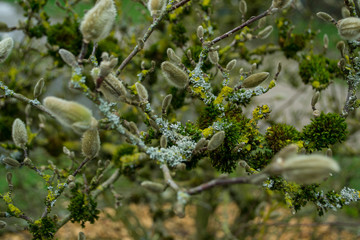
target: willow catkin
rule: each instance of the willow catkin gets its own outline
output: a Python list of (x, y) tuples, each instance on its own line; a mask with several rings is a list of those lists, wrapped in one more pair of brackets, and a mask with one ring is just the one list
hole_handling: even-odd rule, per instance
[(99, 0), (94, 7), (87, 12), (82, 21), (80, 26), (80, 30), (83, 36), (84, 41), (87, 42), (93, 41), (98, 42), (108, 36), (114, 23), (116, 15), (116, 9), (113, 0)]
[(16, 146), (21, 148), (25, 148), (28, 140), (28, 137), (26, 127), (23, 121), (18, 118), (14, 120), (12, 127), (12, 138)]
[(189, 80), (188, 75), (182, 70), (170, 62), (168, 61), (166, 61), (161, 64), (161, 68), (166, 78), (169, 82), (169, 83), (178, 88), (183, 88), (188, 84)]

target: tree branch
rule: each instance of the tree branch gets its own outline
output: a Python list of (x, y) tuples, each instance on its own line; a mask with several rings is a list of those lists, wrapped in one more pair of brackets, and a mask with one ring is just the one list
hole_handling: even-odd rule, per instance
[(271, 14), (271, 9), (268, 9), (268, 10), (264, 12), (257, 16), (253, 17), (252, 17), (248, 20), (239, 26), (229, 31), (218, 37), (217, 37), (210, 42), (210, 46), (211, 46), (220, 41), (230, 36), (236, 32), (247, 26), (256, 21), (266, 16)]
[[(144, 44), (148, 39), (154, 30), (157, 26), (163, 19), (167, 14), (182, 6), (192, 0), (183, 0), (179, 2), (174, 4), (172, 7), (162, 12), (160, 16), (154, 20), (141, 39)], [(139, 46), (140, 45), (136, 45), (133, 50), (128, 56), (120, 65), (116, 72), (116, 76), (119, 76), (121, 72), (131, 60), (141, 49)]]

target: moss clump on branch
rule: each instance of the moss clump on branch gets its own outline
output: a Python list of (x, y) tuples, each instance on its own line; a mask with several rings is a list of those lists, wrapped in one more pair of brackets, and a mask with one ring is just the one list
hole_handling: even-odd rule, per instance
[(340, 143), (344, 141), (348, 133), (347, 129), (347, 125), (344, 118), (339, 115), (335, 113), (326, 113), (322, 112), (320, 116), (311, 120), (311, 123), (307, 125), (303, 128), (302, 135), (303, 140), (304, 138), (304, 142), (305, 148), (309, 151), (320, 150), (324, 148), (327, 148), (336, 143)]
[(89, 222), (92, 224), (100, 217), (98, 216), (100, 212), (97, 208), (97, 203), (90, 195), (83, 193), (77, 186), (71, 190), (72, 198), (71, 196), (70, 203), (67, 209), (69, 210), (70, 214), (70, 221), (72, 222), (76, 222), (80, 223), (82, 227), (85, 227), (85, 222)]
[(302, 79), (305, 84), (310, 84), (313, 88), (319, 91), (327, 88), (331, 81), (334, 77), (340, 74), (340, 71), (335, 60), (329, 59), (322, 55), (315, 55), (311, 54), (303, 56), (299, 66), (299, 73)]
[(266, 130), (266, 134), (265, 136), (267, 143), (272, 150), (274, 154), (276, 153), (286, 146), (299, 140), (300, 134), (293, 126), (282, 123), (278, 124), (275, 124), (270, 127)]

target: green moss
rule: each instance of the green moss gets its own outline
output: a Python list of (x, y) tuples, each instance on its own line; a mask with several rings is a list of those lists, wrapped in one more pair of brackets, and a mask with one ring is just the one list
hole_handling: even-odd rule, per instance
[(298, 34), (292, 33), (292, 26), (291, 22), (287, 19), (283, 18), (279, 18), (276, 22), (277, 26), (279, 30), (279, 37), (278, 42), (280, 46), (286, 57), (291, 58), (296, 58), (296, 53), (304, 49), (307, 43), (314, 38), (316, 34), (311, 29), (307, 29), (304, 33), (305, 34)]
[(265, 139), (266, 137), (267, 144), (272, 150), (274, 154), (276, 153), (286, 146), (298, 140), (299, 140), (300, 134), (293, 126), (281, 123), (279, 124), (275, 124), (268, 128), (266, 132)]
[[(54, 46), (59, 46), (59, 48), (63, 48), (69, 51), (75, 55), (75, 56), (79, 55), (82, 43), (82, 36), (79, 30), (79, 23), (69, 18), (65, 18), (63, 22), (51, 25), (47, 31), (48, 43)], [(49, 54), (58, 60), (59, 66), (63, 66), (63, 62), (57, 50), (49, 50)], [(90, 50), (90, 46), (89, 48), (88, 50)]]
[(101, 59), (101, 54), (104, 52), (106, 52), (116, 57), (123, 57), (123, 51), (120, 47), (120, 45), (118, 41), (114, 36), (110, 35), (105, 39), (99, 42), (98, 44), (97, 53), (96, 55), (97, 59)]
[(302, 132), (302, 136), (304, 140), (305, 146), (308, 151), (319, 150), (323, 148), (327, 148), (336, 143), (341, 143), (346, 139), (347, 133), (347, 125), (344, 118), (339, 115), (335, 113), (330, 113), (326, 114), (322, 112), (320, 116), (311, 120), (312, 122), (304, 127)]
[[(222, 145), (215, 150), (209, 153), (213, 167), (222, 172), (230, 173), (234, 171), (237, 165), (237, 162), (241, 159), (250, 160), (249, 153), (254, 150), (258, 148), (262, 137), (259, 132), (256, 125), (249, 119), (242, 115), (242, 117), (239, 116), (235, 119), (227, 119), (225, 125), (224, 129), (225, 133), (225, 139)], [(257, 159), (261, 154), (254, 153), (253, 160)], [(260, 165), (264, 165), (262, 162)], [(239, 145), (241, 146), (239, 149)]]
[(171, 40), (176, 46), (180, 47), (184, 46), (189, 39), (185, 34), (186, 33), (186, 29), (183, 24), (177, 23), (179, 24), (172, 24), (171, 30), (170, 32)]
[(216, 106), (211, 104), (211, 105), (205, 107), (200, 113), (200, 115), (197, 121), (197, 125), (198, 125), (200, 129), (204, 129), (212, 125), (212, 124), (217, 118), (221, 113)]
[[(186, 53), (189, 49), (191, 52), (191, 56), (194, 61), (198, 63), (200, 54), (202, 51), (203, 50), (201, 45), (195, 45), (190, 47), (185, 51)], [(182, 63), (188, 68), (193, 68), (189, 59), (186, 55), (185, 53), (182, 58)], [(205, 61), (201, 69), (205, 72), (213, 67), (211, 63), (209, 61)]]
[(56, 232), (57, 231), (55, 218), (53, 219), (52, 219), (49, 217), (45, 217), (36, 221), (32, 224), (29, 225), (29, 230), (32, 235), (34, 240), (42, 240), (53, 239), (54, 236)]
[[(174, 110), (181, 108), (184, 104), (184, 102), (186, 95), (186, 94), (185, 90), (181, 89), (177, 89), (176, 87), (170, 87), (168, 94), (172, 94), (173, 98), (172, 96), (171, 106), (175, 109)], [(171, 110), (169, 107), (168, 112), (169, 114), (169, 110)]]
[(85, 227), (85, 223), (88, 221), (92, 224), (99, 218), (98, 214), (101, 212), (96, 208), (97, 206), (97, 202), (90, 196), (81, 192), (78, 188), (78, 185), (77, 187), (71, 190), (72, 198), (71, 196), (69, 207), (68, 205), (68, 209), (70, 212), (70, 218), (71, 222), (76, 222), (80, 223), (82, 227)]
[(299, 73), (302, 79), (305, 84), (311, 84), (314, 89), (318, 90), (322, 90), (326, 88), (329, 84), (331, 79), (340, 74), (340, 71), (335, 60), (331, 60), (321, 55), (314, 55), (312, 54), (310, 55), (303, 56), (299, 66)]
[(128, 155), (132, 155), (136, 149), (136, 146), (125, 143), (120, 145), (119, 145), (117, 149), (116, 150), (115, 154), (113, 156), (113, 160), (114, 164), (118, 167), (122, 166), (122, 164), (120, 160), (121, 157)]

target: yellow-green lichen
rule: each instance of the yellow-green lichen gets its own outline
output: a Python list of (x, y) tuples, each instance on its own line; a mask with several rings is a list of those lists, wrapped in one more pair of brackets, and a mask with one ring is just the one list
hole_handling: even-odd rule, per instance
[(203, 130), (202, 131), (203, 136), (206, 138), (207, 138), (212, 135), (213, 135), (214, 131), (215, 130), (211, 127), (209, 127)]
[(216, 104), (221, 104), (224, 98), (230, 94), (233, 90), (233, 88), (226, 86), (224, 86), (221, 91), (217, 97), (214, 101), (213, 103)]
[(12, 214), (17, 217), (18, 217), (22, 214), (21, 210), (16, 207), (12, 204), (8, 204), (8, 208), (11, 213)]

